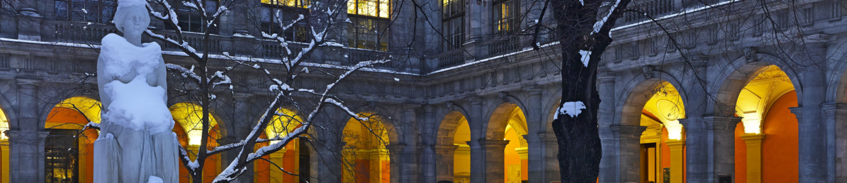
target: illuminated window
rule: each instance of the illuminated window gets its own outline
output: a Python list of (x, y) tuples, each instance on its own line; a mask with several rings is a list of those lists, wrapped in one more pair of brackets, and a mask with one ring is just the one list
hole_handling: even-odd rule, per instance
[(117, 4), (115, 0), (55, 0), (54, 3), (55, 18), (61, 20), (81, 21), (88, 22), (95, 22), (106, 23), (113, 19)]
[(442, 0), (442, 25), (443, 33), (445, 37), (444, 42), (444, 50), (450, 50), (459, 47), (464, 43), (464, 0)]
[(390, 9), (388, 0), (348, 0), (348, 15), (358, 15), (375, 17), (384, 18), (388, 18), (389, 16)]
[(494, 2), (493, 11), (492, 11), (494, 23), (493, 24), (494, 28), (494, 32), (499, 33), (505, 33), (513, 31), (516, 29), (518, 5), (516, 0), (499, 0)]
[(388, 44), (388, 30), (390, 6), (388, 0), (348, 0), (348, 16), (351, 22), (349, 29), (348, 40), (349, 46), (351, 47), (375, 50), (387, 50)]
[(310, 1), (308, 0), (260, 0), (263, 4), (279, 6), (295, 7), (300, 8), (308, 8)]
[(286, 41), (306, 42), (311, 38), (307, 28), (307, 22), (309, 21), (304, 20), (284, 31), (281, 29), (281, 25), (287, 25), (298, 18), (302, 14), (306, 19), (309, 15), (309, 8), (308, 10), (309, 1), (303, 0), (261, 0), (265, 5), (262, 9), (262, 20), (261, 27), (263, 31), (269, 34), (274, 34), (283, 35)]

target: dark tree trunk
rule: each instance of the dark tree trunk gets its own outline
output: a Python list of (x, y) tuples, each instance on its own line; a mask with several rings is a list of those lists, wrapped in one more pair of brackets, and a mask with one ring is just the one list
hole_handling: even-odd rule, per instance
[[(551, 0), (551, 5), (557, 23), (556, 32), (559, 39), (562, 53), (561, 67), (562, 87), (562, 95), (559, 107), (568, 102), (581, 102), (586, 107), (580, 110), (579, 108), (567, 110), (577, 110), (581, 112), (574, 116), (557, 111), (556, 118), (552, 124), (554, 132), (557, 138), (559, 152), (557, 156), (559, 163), (562, 183), (582, 183), (595, 182), (599, 174), (599, 166), (602, 155), (602, 149), (599, 135), (597, 118), (600, 100), (596, 84), (596, 77), (601, 55), (612, 41), (609, 33), (614, 23), (623, 13), (623, 8), (617, 8), (606, 11), (600, 11), (600, 8), (612, 8), (610, 7), (601, 7), (602, 0), (583, 0), (584, 4), (576, 0)], [(583, 62), (580, 50), (589, 51), (590, 58), (587, 66)], [(612, 2), (613, 7), (625, 7), (631, 0), (621, 0), (617, 2)], [(595, 31), (595, 23), (609, 15), (607, 22)]]

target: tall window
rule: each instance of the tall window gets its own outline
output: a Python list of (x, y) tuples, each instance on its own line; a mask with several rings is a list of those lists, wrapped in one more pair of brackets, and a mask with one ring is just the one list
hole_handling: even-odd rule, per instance
[(75, 183), (79, 181), (79, 176), (78, 147), (77, 139), (75, 137), (77, 130), (67, 130), (51, 129), (48, 136), (45, 141), (45, 182), (50, 183)]
[(65, 20), (89, 22), (93, 22), (106, 23), (112, 20), (117, 4), (116, 0), (55, 0), (54, 2), (55, 18), (61, 20)]
[(461, 46), (464, 42), (464, 0), (442, 0), (442, 26), (443, 30), (442, 32), (445, 37), (443, 49), (447, 50), (451, 50)]
[(494, 4), (492, 13), (494, 22), (493, 23), (495, 33), (502, 34), (516, 30), (517, 17), (518, 7), (517, 0), (496, 0)]
[[(178, 0), (172, 0), (169, 2), (175, 10), (178, 18), (178, 25), (182, 31), (199, 32), (203, 32), (207, 23), (202, 18), (201, 12), (197, 10), (188, 7), (183, 4)], [(217, 11), (217, 0), (205, 0), (205, 8), (207, 12), (207, 15), (210, 15)], [(216, 26), (211, 26), (212, 30), (209, 30), (213, 33), (217, 32)], [(175, 29), (169, 25), (166, 25), (166, 28), (171, 29)], [(218, 24), (216, 22), (212, 24)]]
[(284, 31), (281, 30), (281, 25), (287, 25), (298, 18), (301, 14), (305, 18), (309, 16), (309, 0), (262, 0), (261, 2), (265, 5), (262, 9), (262, 31), (266, 32), (269, 34), (276, 34), (283, 35), (287, 41), (306, 42), (310, 39), (310, 35), (307, 28), (307, 21), (302, 21), (290, 28)]
[(348, 0), (348, 16), (351, 22), (352, 22), (349, 28), (348, 41), (350, 47), (377, 50), (387, 50), (388, 44), (388, 28), (390, 9), (389, 0)]

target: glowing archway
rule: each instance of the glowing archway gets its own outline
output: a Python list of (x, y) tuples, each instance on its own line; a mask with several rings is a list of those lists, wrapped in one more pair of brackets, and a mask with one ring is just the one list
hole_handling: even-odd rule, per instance
[(788, 109), (798, 105), (795, 89), (788, 75), (777, 66), (771, 65), (752, 72), (756, 76), (751, 78), (738, 94), (735, 106), (735, 115), (742, 118), (740, 123), (736, 124), (735, 135), (735, 166), (736, 182), (741, 183), (750, 182), (778, 182), (791, 181), (796, 182), (799, 178), (798, 165), (798, 124), (796, 116)]
[[(641, 112), (640, 126), (648, 127), (642, 134), (640, 139), (641, 151), (646, 153), (641, 154), (640, 178), (642, 182), (658, 182), (663, 179), (662, 175), (665, 170), (669, 170), (672, 173), (670, 178), (684, 179), (685, 171), (685, 150), (682, 142), (684, 142), (684, 134), (683, 127), (678, 120), (685, 118), (685, 108), (680, 94), (671, 83), (664, 81), (656, 83), (650, 91), (651, 93), (644, 95), (651, 97), (646, 102)], [(672, 148), (682, 148), (683, 150), (674, 155), (671, 151)], [(679, 156), (679, 159), (672, 159), (671, 156)], [(671, 147), (671, 145), (678, 145), (675, 147)], [(677, 163), (677, 167), (672, 165)], [(675, 173), (677, 177), (673, 177)]]
[[(202, 139), (202, 107), (198, 105), (190, 103), (178, 103), (169, 108), (175, 122), (183, 129), (188, 141), (187, 146), (185, 146), (189, 151), (198, 152)], [(221, 170), (220, 155), (218, 154), (206, 159), (203, 170), (203, 182), (206, 183), (211, 182)], [(209, 113), (209, 137), (207, 143), (207, 149), (212, 149), (219, 145), (216, 140), (221, 136), (220, 132), (220, 128), (216, 119), (213, 114)], [(194, 156), (193, 152), (188, 155)]]
[[(281, 150), (269, 155), (262, 157), (273, 162), (276, 166), (266, 161), (257, 161), (254, 163), (255, 169), (254, 182), (261, 183), (290, 182), (297, 182), (301, 179), (309, 177), (309, 167), (301, 167), (301, 165), (308, 165), (309, 157), (309, 148), (304, 148), (305, 144), (299, 139), (294, 139)], [(270, 125), (269, 124), (260, 138), (272, 138), (283, 137), (301, 125), (302, 120), (295, 111), (282, 108), (277, 110), (278, 115), (274, 115)], [(257, 149), (278, 142), (272, 141), (269, 143), (258, 143), (255, 148)], [(287, 171), (296, 173), (302, 176), (295, 176), (285, 173), (275, 166), (281, 167)], [(305, 160), (307, 163), (300, 163)]]
[(63, 182), (67, 181), (86, 182), (90, 182), (93, 175), (93, 143), (98, 137), (98, 131), (90, 129), (80, 132), (83, 126), (90, 122), (100, 123), (100, 101), (85, 97), (71, 97), (57, 104), (52, 108), (47, 117), (44, 128), (49, 134), (45, 141), (45, 162), (46, 164), (45, 169), (49, 170), (46, 175), (45, 182)]
[(390, 135), (391, 127), (383, 123), (384, 119), (376, 115), (369, 113), (359, 113), (360, 117), (368, 118), (366, 120), (360, 121), (354, 118), (348, 120), (343, 130), (342, 139), (344, 143), (342, 154), (344, 158), (343, 174), (342, 178), (344, 183), (356, 183), (369, 182), (390, 183), (390, 161), (389, 152), (386, 146), (390, 141)]
[(504, 167), (504, 182), (520, 182), (528, 180), (528, 158), (527, 143), (523, 136), (527, 134), (527, 129), (526, 119), (523, 112), (518, 105), (510, 103), (504, 103), (495, 108), (490, 119), (486, 133), (486, 139), (494, 141), (501, 139), (507, 141), (504, 148), (504, 157), (503, 161)]
[(470, 147), (468, 143), (471, 139), (468, 121), (462, 113), (457, 111), (451, 111), (445, 115), (439, 126), (437, 134), (438, 145), (436, 147), (436, 151), (439, 155), (439, 159), (436, 163), (439, 168), (437, 171), (437, 181), (450, 181), (458, 183), (461, 182), (470, 182)]

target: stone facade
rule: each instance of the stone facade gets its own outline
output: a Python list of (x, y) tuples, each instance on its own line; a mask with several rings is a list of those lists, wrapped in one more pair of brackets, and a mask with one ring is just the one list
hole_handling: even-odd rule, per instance
[[(733, 128), (741, 120), (724, 109), (733, 109), (741, 90), (763, 67), (777, 65), (789, 76), (797, 94), (799, 105), (791, 110), (799, 120), (799, 182), (846, 182), (847, 137), (841, 131), (846, 128), (847, 79), (843, 48), (846, 22), (840, 9), (830, 7), (829, 1), (802, 1), (794, 5), (811, 13), (795, 16), (777, 3), (772, 10), (790, 15), (773, 17), (779, 23), (790, 17), (801, 17), (803, 23), (785, 24), (786, 29), (775, 30), (755, 24), (764, 20), (763, 11), (753, 9), (753, 18), (730, 15), (716, 21), (709, 18), (726, 9), (750, 6), (757, 1), (722, 1), (712, 8), (698, 9), (696, 3), (684, 0), (656, 1), (654, 14), (667, 24), (681, 47), (671, 47), (666, 35), (653, 24), (638, 21), (643, 19), (624, 20), (613, 32), (614, 42), (604, 56), (597, 84), (602, 100), (599, 117), (603, 154), (599, 182), (639, 182), (639, 139), (645, 128), (639, 122), (646, 97), (657, 83), (668, 82), (677, 88), (685, 103), (686, 117), (679, 122), (685, 126), (686, 178), (688, 182), (717, 182), (720, 176), (734, 176)], [(346, 65), (381, 54), (408, 55), (407, 62), (382, 66), (387, 72), (362, 71), (365, 79), (352, 80), (344, 85), (357, 86), (339, 94), (362, 106), (357, 109), (379, 111), (380, 107), (393, 116), (391, 140), (387, 147), (391, 157), (391, 182), (425, 182), (452, 181), (452, 155), (457, 147), (440, 143), (443, 139), (452, 137), (438, 132), (455, 130), (455, 115), (461, 115), (469, 123), (471, 138), (468, 142), (471, 159), (470, 181), (476, 183), (495, 182), (504, 180), (502, 132), (506, 125), (503, 109), (519, 107), (525, 116), (529, 183), (546, 183), (559, 180), (555, 138), (550, 125), (559, 102), (562, 88), (557, 63), (561, 56), (552, 36), (542, 35), (542, 50), (530, 50), (525, 37), (505, 38), (494, 35), (489, 1), (466, 4), (464, 42), (462, 51), (443, 49), (439, 34), (428, 28), (414, 31), (414, 27), (428, 27), (430, 23), (404, 21), (415, 12), (428, 15), (433, 20), (441, 19), (438, 0), (426, 0), (425, 12), (418, 12), (408, 6), (398, 9), (397, 24), (391, 26), (392, 46), (412, 42), (413, 49), (392, 48), (387, 53), (337, 48), (320, 50), (309, 62), (331, 65)], [(96, 42), (104, 35), (115, 30), (107, 25), (55, 20), (54, 0), (12, 1), (17, 10), (0, 12), (0, 104), (9, 124), (8, 137), (11, 160), (9, 172), (11, 182), (44, 182), (44, 156), (45, 122), (55, 103), (74, 96), (96, 97), (96, 81), (80, 79), (94, 73), (97, 54)], [(219, 95), (219, 101), (240, 112), (223, 107), (212, 110), (222, 125), (220, 142), (234, 142), (248, 133), (251, 124), (240, 122), (258, 119), (263, 109), (255, 106), (269, 97), (265, 87), (257, 84), (255, 71), (244, 69), (231, 74), (238, 87), (231, 95)], [(220, 21), (221, 26), (210, 47), (212, 54), (273, 59), (275, 43), (253, 39), (243, 33), (257, 33), (240, 20), (251, 16), (247, 10), (235, 8)], [(312, 158), (312, 182), (340, 182), (341, 162)], [(340, 137), (329, 132), (314, 132), (328, 148), (315, 153), (324, 156), (337, 156), (342, 143)], [(192, 63), (172, 48), (164, 45), (166, 62), (186, 65)], [(533, 1), (522, 1), (521, 11), (531, 19), (539, 16), (537, 6), (529, 6)], [(307, 78), (303, 85), (318, 86), (329, 79), (313, 74), (315, 78)], [(162, 23), (154, 21), (154, 31), (169, 34)], [(213, 65), (222, 67), (233, 62), (223, 59), (213, 59)], [(222, 167), (237, 155), (223, 154)], [(244, 7), (262, 6), (258, 1), (248, 1)], [(253, 182), (249, 171), (239, 182)], [(343, 111), (327, 110), (331, 115), (344, 116)], [(335, 39), (346, 40), (346, 34), (339, 34)], [(200, 35), (190, 35), (189, 40), (199, 40)], [(441, 27), (441, 21), (432, 21), (432, 26)]]

